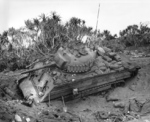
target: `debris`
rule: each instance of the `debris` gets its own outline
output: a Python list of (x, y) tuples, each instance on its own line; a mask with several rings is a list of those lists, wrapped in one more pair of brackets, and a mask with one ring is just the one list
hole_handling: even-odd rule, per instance
[(105, 51), (102, 47), (98, 46), (97, 48), (100, 53), (104, 54), (105, 52)]
[(141, 114), (144, 115), (150, 113), (150, 100), (146, 102), (145, 102), (142, 107), (141, 110)]
[(66, 112), (67, 112), (67, 108), (65, 104), (64, 97), (62, 96), (63, 107), (63, 111)]
[(30, 122), (30, 118), (26, 118), (26, 122)]
[(99, 111), (98, 113), (100, 118), (103, 119), (107, 119), (109, 116), (108, 112), (104, 111)]
[(129, 85), (129, 89), (133, 91), (135, 91), (137, 86), (135, 83), (131, 83), (133, 84)]
[(15, 94), (10, 88), (6, 87), (5, 86), (4, 90), (10, 97), (14, 99), (15, 98)]
[(15, 116), (15, 120), (18, 122), (22, 122), (22, 121), (21, 117), (17, 114)]
[[(45, 65), (42, 63), (44, 62), (38, 62), (34, 64), (33, 69), (40, 68)], [(43, 70), (44, 69), (42, 69), (35, 71), (34, 74), (35, 75), (37, 76), (41, 74)]]
[(141, 108), (139, 105), (137, 100), (135, 99), (130, 99), (129, 102), (129, 110), (135, 112), (140, 112)]
[(129, 115), (137, 119), (141, 118), (140, 117), (140, 115), (136, 112), (131, 111), (130, 110)]
[(143, 121), (145, 122), (150, 122), (150, 121), (146, 119), (146, 120)]
[(125, 108), (125, 102), (121, 101), (116, 101), (118, 102), (114, 102), (114, 104), (113, 104), (115, 108)]
[(105, 47), (103, 47), (104, 51), (107, 52), (107, 53), (113, 51), (109, 48)]
[(106, 97), (107, 102), (112, 101), (120, 101), (119, 95), (116, 93), (114, 92), (110, 92), (112, 93), (109, 93)]
[(88, 109), (83, 110), (83, 112), (91, 112), (91, 110), (87, 108)]

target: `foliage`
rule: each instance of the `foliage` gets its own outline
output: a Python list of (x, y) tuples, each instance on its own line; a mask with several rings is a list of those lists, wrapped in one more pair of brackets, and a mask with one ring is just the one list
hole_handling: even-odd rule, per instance
[(122, 43), (121, 44), (119, 39), (118, 39), (114, 39), (110, 40), (104, 40), (102, 41), (102, 45), (107, 47), (111, 49), (115, 52), (120, 52), (121, 51), (122, 52), (125, 48), (125, 47)]
[[(38, 17), (31, 20), (29, 19), (25, 21), (25, 23), (26, 27), (17, 29), (13, 28), (13, 27), (8, 29), (8, 30), (3, 32), (0, 36), (0, 71), (3, 71), (4, 69), (13, 70), (19, 69), (26, 68), (26, 66), (32, 63), (37, 59), (51, 58), (51, 54), (55, 53), (59, 47), (68, 45), (68, 43), (72, 43), (79, 39), (81, 39), (84, 35), (88, 35), (90, 36), (94, 34), (95, 34), (95, 32), (92, 27), (90, 27), (86, 26), (86, 24), (85, 20), (80, 19), (76, 17), (72, 17), (69, 21), (64, 24), (61, 23), (61, 17), (55, 12), (50, 12), (52, 13), (48, 16), (42, 14)], [(100, 44), (102, 41), (102, 45), (106, 46), (110, 48), (114, 51), (123, 51), (125, 47), (134, 46), (140, 46), (150, 44), (150, 28), (146, 25), (140, 24), (139, 26), (137, 25), (132, 25), (128, 26), (125, 30), (120, 31), (120, 37), (118, 38), (116, 34), (112, 35), (110, 31), (106, 30), (102, 32), (98, 31), (97, 36), (94, 40), (96, 44)]]
[(103, 37), (104, 39), (110, 41), (108, 40), (112, 40), (116, 38), (117, 37), (116, 33), (115, 35), (113, 35), (109, 32), (111, 31), (105, 30), (101, 33), (98, 33), (98, 37)]
[(46, 57), (51, 57), (50, 53), (51, 54), (55, 53), (60, 46), (64, 46), (70, 42), (74, 40), (76, 40), (77, 36), (81, 34), (81, 35), (90, 34), (92, 33), (92, 28), (85, 25), (85, 21), (77, 18), (76, 17), (72, 17), (65, 25), (61, 24), (61, 18), (56, 12), (52, 12), (49, 17), (44, 14), (40, 14), (39, 18), (35, 18), (32, 20), (29, 19), (25, 21), (25, 23), (26, 27), (24, 28), (17, 29), (13, 28), (14, 27), (8, 29), (8, 31), (4, 31), (0, 36), (0, 44), (1, 42), (0, 49), (0, 67), (1, 67), (0, 71), (3, 71), (4, 69), (13, 70), (19, 69), (26, 68), (26, 66), (30, 64), (36, 60), (37, 58), (39, 59), (43, 59), (40, 57), (48, 58)]
[(120, 42), (124, 44), (128, 47), (129, 46), (136, 46), (136, 47), (144, 45), (150, 44), (150, 28), (146, 25), (139, 24), (141, 25), (137, 26), (139, 25), (131, 25), (129, 26), (125, 29), (121, 31), (120, 32)]

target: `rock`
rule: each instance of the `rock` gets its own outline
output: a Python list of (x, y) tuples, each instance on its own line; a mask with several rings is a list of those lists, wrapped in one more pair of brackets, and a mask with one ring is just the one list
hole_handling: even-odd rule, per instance
[(95, 63), (97, 64), (104, 61), (102, 57), (100, 55), (97, 59), (96, 57)]
[(111, 62), (113, 60), (107, 56), (103, 56), (103, 59), (109, 62)]
[(58, 85), (62, 83), (62, 80), (58, 79), (56, 79), (54, 83), (56, 85)]
[(30, 122), (30, 118), (26, 118), (26, 122)]
[(83, 112), (90, 112), (92, 111), (88, 108), (87, 107), (84, 111), (83, 109)]
[(98, 74), (103, 74), (104, 72), (100, 69), (94, 71)]
[(148, 101), (144, 103), (141, 109), (141, 114), (145, 114), (150, 113), (150, 101)]
[(99, 70), (98, 69), (98, 67), (97, 66), (93, 66), (91, 69), (91, 71)]
[(119, 72), (125, 69), (123, 68), (125, 67), (121, 67), (117, 69), (115, 69), (115, 71), (119, 71)]
[(17, 114), (15, 116), (15, 120), (18, 122), (22, 122), (22, 121), (21, 117)]
[(130, 115), (135, 118), (138, 119), (140, 118), (140, 115), (135, 112), (129, 112), (129, 116)]
[(117, 56), (114, 56), (115, 60), (120, 61), (121, 61), (121, 57), (119, 55), (115, 55)]
[(110, 73), (110, 69), (108, 68), (103, 72), (106, 73)]
[(4, 90), (7, 94), (13, 98), (15, 98), (16, 95), (15, 94), (10, 88), (6, 87), (5, 86)]
[(115, 52), (111, 52), (110, 51), (109, 56), (113, 57), (117, 54)]
[(97, 51), (97, 54), (100, 56), (104, 56), (104, 53), (102, 53), (99, 51)]
[(120, 61), (116, 63), (119, 65), (122, 65), (122, 62)]
[(141, 108), (138, 103), (136, 99), (133, 99), (129, 100), (129, 110), (135, 112), (140, 112)]
[(127, 69), (131, 66), (130, 65), (128, 62), (122, 62), (123, 67)]
[(104, 65), (105, 63), (106, 67), (110, 67), (108, 66), (111, 64), (106, 61), (104, 61)]
[(114, 60), (109, 63), (113, 64), (116, 64), (117, 62)]
[(64, 106), (63, 109), (64, 112), (66, 113), (68, 109), (66, 109), (68, 108)]
[(104, 53), (105, 53), (105, 50), (101, 47), (99, 47), (97, 48), (99, 52)]
[(52, 74), (55, 75), (58, 73), (55, 71), (53, 71)]
[(109, 65), (110, 69), (116, 69), (120, 67), (119, 65), (115, 64), (111, 64)]
[(109, 48), (105, 47), (103, 47), (104, 51), (107, 52), (111, 52), (113, 51)]
[(114, 104), (113, 104), (115, 108), (125, 108), (125, 102), (121, 101), (117, 101), (119, 102), (114, 102)]
[(124, 54), (129, 55), (130, 53), (130, 51), (126, 50), (124, 50)]
[(133, 91), (135, 91), (137, 87), (138, 86), (134, 83), (133, 82), (130, 86), (129, 84), (129, 89)]
[(103, 62), (99, 63), (96, 65), (99, 67), (105, 67), (105, 63), (101, 63)]
[(110, 93), (112, 94), (107, 95), (106, 98), (107, 102), (112, 101), (119, 101), (120, 99), (118, 95), (119, 94)]
[(104, 66), (98, 68), (103, 71), (107, 70), (108, 69)]
[(145, 119), (144, 121), (146, 122), (150, 122), (150, 120)]

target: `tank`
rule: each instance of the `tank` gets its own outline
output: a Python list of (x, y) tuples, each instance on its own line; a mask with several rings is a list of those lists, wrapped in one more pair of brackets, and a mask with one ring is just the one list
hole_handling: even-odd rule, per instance
[[(48, 100), (48, 98), (52, 100), (57, 99), (64, 97), (65, 101), (83, 97), (96, 93), (109, 89), (113, 86), (125, 83), (126, 79), (130, 78), (136, 74), (139, 68), (131, 63), (132, 62), (122, 60), (119, 54), (112, 52), (110, 48), (105, 47), (95, 46), (88, 47), (87, 45), (81, 43), (77, 43), (64, 47), (60, 47), (56, 53), (54, 54), (53, 63), (47, 66), (42, 66), (40, 61), (40, 69), (37, 63), (36, 66), (39, 71), (38, 73), (32, 70), (26, 78), (20, 79), (19, 83), (19, 87), (23, 94), (26, 99), (35, 101), (36, 103), (43, 102)], [(36, 67), (32, 68), (36, 70)]]

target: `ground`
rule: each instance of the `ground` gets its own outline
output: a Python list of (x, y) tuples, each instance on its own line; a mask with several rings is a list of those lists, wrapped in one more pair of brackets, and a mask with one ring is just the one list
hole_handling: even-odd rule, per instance
[[(127, 80), (125, 86), (112, 89), (106, 92), (104, 92), (84, 98), (85, 99), (76, 100), (65, 103), (65, 107), (62, 101), (51, 101), (49, 107), (47, 103), (42, 103), (36, 106), (36, 105), (31, 107), (23, 104), (22, 98), (12, 93), (17, 89), (15, 85), (16, 80), (9, 76), (5, 72), (5, 75), (1, 73), (0, 78), (0, 116), (0, 120), (3, 122), (9, 122), (16, 121), (15, 116), (17, 119), (17, 116), (21, 117), (22, 121), (27, 122), (29, 118), (31, 122), (76, 122), (97, 122), (101, 121), (116, 122), (124, 121), (141, 122), (150, 122), (150, 117), (147, 116), (150, 111), (150, 93), (149, 95), (150, 89), (150, 58), (146, 57), (136, 58), (131, 58), (129, 57), (132, 62), (141, 67), (136, 77)], [(4, 87), (13, 89), (11, 91), (8, 89), (3, 91)], [(122, 54), (123, 58), (127, 55)], [(10, 94), (8, 96), (6, 93), (6, 91)], [(115, 115), (115, 120), (114, 118)]]

